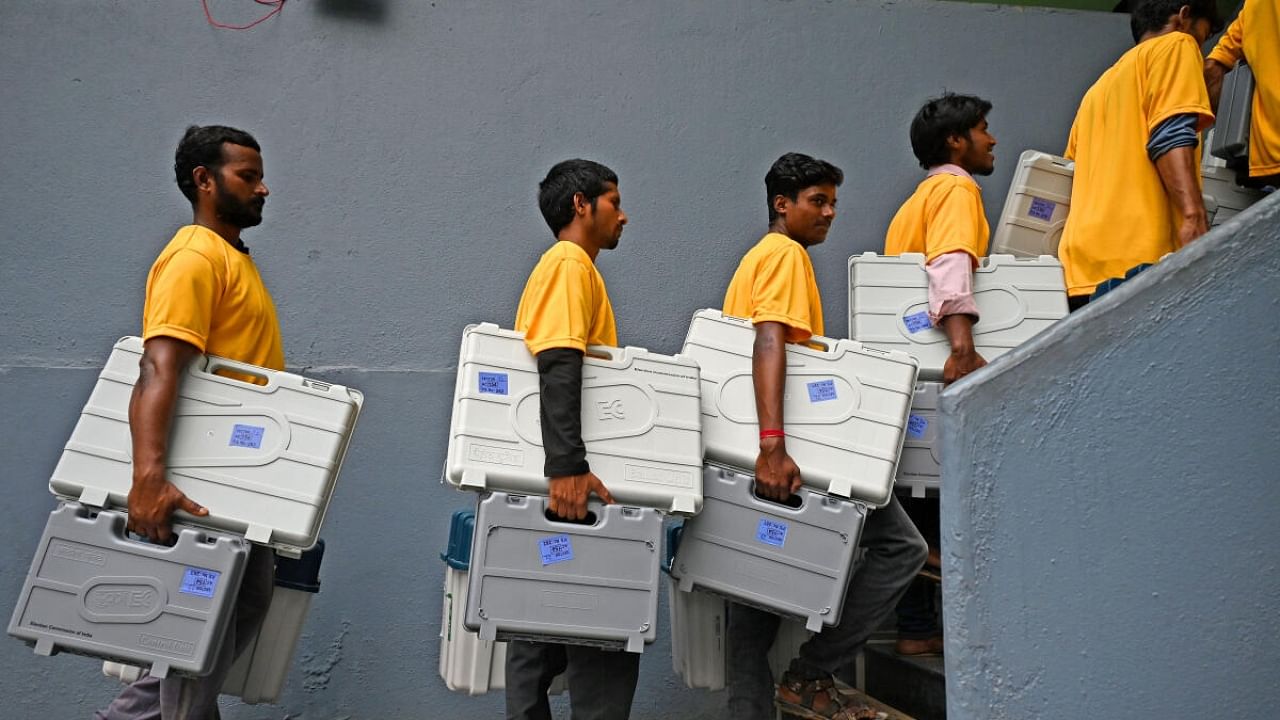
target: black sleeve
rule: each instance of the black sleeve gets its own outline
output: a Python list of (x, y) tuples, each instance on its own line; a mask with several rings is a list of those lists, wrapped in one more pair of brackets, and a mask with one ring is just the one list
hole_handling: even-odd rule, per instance
[(538, 353), (537, 360), (539, 376), (541, 432), (545, 454), (544, 473), (548, 478), (582, 474), (589, 471), (584, 444), (581, 437), (581, 394), (583, 353), (573, 348), (552, 348)]

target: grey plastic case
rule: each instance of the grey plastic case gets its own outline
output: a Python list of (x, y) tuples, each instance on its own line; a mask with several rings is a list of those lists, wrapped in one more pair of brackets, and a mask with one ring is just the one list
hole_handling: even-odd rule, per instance
[(1210, 153), (1215, 157), (1230, 161), (1248, 157), (1249, 135), (1255, 78), (1248, 64), (1242, 60), (1223, 79), (1219, 104), (1210, 145)]
[(661, 556), (662, 516), (655, 509), (588, 503), (594, 525), (548, 520), (548, 498), (494, 492), (480, 494), (477, 509), (465, 621), (466, 628), (478, 631), (481, 640), (529, 639), (616, 648), (638, 653), (655, 638)]
[(936, 382), (921, 382), (916, 385), (908, 421), (906, 437), (897, 469), (896, 488), (900, 491), (907, 490), (913, 498), (937, 494), (940, 488), (940, 435), (938, 425), (938, 396), (944, 384)]
[(803, 488), (795, 495), (800, 505), (792, 507), (758, 498), (754, 492), (754, 477), (710, 464), (704, 469), (704, 508), (699, 515), (686, 521), (671, 571), (682, 593), (702, 589), (778, 614), (801, 619), (811, 632), (838, 623), (853, 561), (868, 510), (863, 503)]
[(150, 667), (150, 675), (164, 678), (170, 673), (199, 676), (211, 673), (237, 593), (250, 546), (243, 538), (177, 525), (177, 541), (171, 548), (125, 538), (126, 515), (69, 502), (59, 506), (50, 516), (8, 628), (9, 634), (34, 645), (36, 654), (48, 656), (62, 651)]

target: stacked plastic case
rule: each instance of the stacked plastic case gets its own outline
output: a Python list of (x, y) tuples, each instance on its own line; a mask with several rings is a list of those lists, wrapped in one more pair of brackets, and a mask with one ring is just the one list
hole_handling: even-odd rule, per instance
[(217, 659), (250, 548), (242, 538), (195, 528), (177, 526), (174, 546), (155, 545), (125, 538), (126, 515), (116, 512), (98, 510), (68, 501), (51, 513), (7, 630), (9, 634), (33, 645), (37, 654), (51, 655), (61, 651), (150, 666), (150, 675), (163, 678), (172, 673), (195, 676), (208, 674)]
[(1064, 158), (1033, 150), (1026, 150), (1019, 158), (1000, 218), (992, 238), (991, 254), (1006, 254), (1024, 258), (1036, 258), (1043, 255), (1057, 256), (1057, 250), (1070, 205), (1074, 168), (1074, 163)]
[(1202, 158), (1202, 189), (1208, 206), (1211, 199), (1217, 210), (1210, 219), (1210, 226), (1217, 226), (1226, 222), (1264, 197), (1261, 191), (1237, 184), (1237, 172), (1227, 167), (1225, 162), (1206, 153)]
[[(480, 640), (477, 631), (465, 628), (464, 617), (467, 599), (472, 540), (474, 532), (475, 512), (469, 509), (455, 511), (451, 519), (447, 549), (440, 557), (446, 563), (440, 641), (439, 673), (449, 689), (474, 696), (505, 688), (505, 668), (506, 642)], [(555, 677), (548, 694), (556, 695), (565, 691), (567, 678), (562, 674)]]
[[(82, 564), (123, 563), (122, 557), (161, 559), (155, 554), (170, 551), (169, 564), (181, 562), (186, 548), (233, 548), (248, 554), (249, 542), (272, 547), (285, 566), (314, 546), (364, 399), (355, 389), (211, 356), (199, 356), (189, 364), (179, 382), (167, 453), (167, 480), (209, 511), (207, 516), (174, 515), (174, 528), (184, 528), (174, 549), (125, 540), (123, 513), (132, 484), (132, 446), (127, 413), (143, 351), (142, 339), (127, 336), (115, 344), (53, 473), (48, 487), (65, 504), (51, 517), (44, 542), (69, 550)], [(84, 602), (129, 604), (128, 611), (105, 613), (91, 622), (104, 623), (118, 615), (122, 624), (160, 624), (127, 643), (103, 629), (88, 630), (77, 624), (90, 618), (65, 601), (42, 601), (37, 612), (26, 606), (26, 594), (16, 611), (10, 633), (35, 642), (37, 652), (67, 649), (122, 665), (145, 666), (154, 677), (174, 671), (191, 675), (207, 674), (222, 638), (221, 618), (235, 604), (244, 560), (219, 568), (206, 563), (204, 575), (193, 558), (190, 574), (179, 577), (146, 567), (125, 580), (100, 581)], [(303, 582), (279, 589), (255, 647), (241, 660), (251, 668), (237, 691), (248, 702), (266, 701), (278, 696), (313, 590)], [(216, 629), (214, 644), (191, 638), (192, 629), (175, 627), (171, 616), (186, 614)], [(43, 543), (33, 566), (33, 596), (45, 597), (50, 586), (41, 581)], [(157, 617), (135, 612), (136, 603), (155, 602)], [(49, 625), (44, 639), (30, 637), (35, 622)], [(79, 538), (73, 545), (57, 539), (64, 532)], [(74, 588), (68, 583), (57, 591), (70, 598)]]
[(937, 494), (940, 489), (940, 434), (938, 424), (938, 396), (944, 387), (940, 382), (919, 382), (916, 387), (907, 426), (907, 434), (898, 466), (896, 488), (900, 491), (906, 491), (913, 497), (919, 498)]
[[(673, 669), (689, 688), (717, 691), (725, 688), (727, 675), (727, 635), (729, 607), (724, 597), (703, 591), (679, 592), (673, 579), (668, 585), (668, 591)], [(792, 659), (798, 655), (800, 646), (812, 635), (799, 620), (783, 618), (768, 657), (774, 678), (780, 678)], [(668, 527), (667, 559), (664, 563), (664, 570), (670, 571), (683, 526), (675, 524)]]
[[(274, 703), (279, 701), (310, 606), (312, 596), (319, 591), (319, 571), (324, 549), (323, 540), (319, 540), (315, 546), (302, 554), (301, 558), (277, 558), (272, 600), (258, 630), (234, 663), (222, 685), (221, 694), (238, 697), (247, 704)], [(129, 684), (141, 677), (143, 671), (141, 667), (106, 660), (103, 664), (103, 674)]]
[(505, 643), (481, 640), (476, 632), (465, 627), (464, 623), (475, 516), (474, 510), (456, 510), (452, 516), (447, 551), (440, 556), (446, 564), (440, 637), (441, 641), (439, 672), (449, 690), (475, 695), (505, 688)]
[[(617, 503), (608, 506), (592, 501), (586, 522), (567, 521), (550, 515), (542, 445), (538, 368), (521, 334), (486, 323), (465, 328), (462, 339), (444, 480), (460, 489), (479, 491), (462, 627), (477, 632), (479, 641), (526, 639), (626, 649), (638, 653), (655, 638), (662, 514), (693, 515), (702, 505), (702, 450), (698, 365), (688, 357), (659, 355), (640, 348), (589, 347), (582, 368), (581, 431), (592, 472), (602, 480)], [(486, 658), (471, 663), (471, 647), (442, 648), (442, 675), (470, 693), (493, 683), (493, 677), (478, 678), (482, 664), (499, 665), (490, 647), (478, 645), (473, 653)]]
[[(924, 254), (910, 253), (892, 257), (866, 253), (849, 258), (850, 295), (849, 336), (872, 347), (907, 352), (918, 360), (921, 380), (941, 380), (944, 365), (951, 352), (945, 333), (932, 325), (928, 312), (928, 283)], [(1008, 255), (995, 255), (981, 259), (973, 277), (973, 293), (982, 319), (973, 327), (973, 339), (977, 350), (988, 362), (1014, 348), (1068, 315), (1067, 297), (1062, 267), (1056, 258), (1018, 259)]]
[[(783, 409), (788, 452), (801, 469), (804, 482), (815, 490), (880, 506), (889, 500), (916, 376), (916, 361), (905, 353), (871, 348), (858, 342), (814, 336), (807, 345), (787, 344)], [(752, 357), (755, 329), (749, 320), (731, 317), (714, 310), (700, 310), (694, 315), (681, 353), (697, 361), (701, 369), (702, 435), (706, 461), (750, 471), (755, 467), (759, 432), (752, 375)]]
[[(210, 356), (200, 356), (189, 366), (179, 385), (168, 451), (168, 479), (186, 495), (209, 510), (208, 516), (198, 518), (181, 513), (175, 516), (180, 522), (244, 536), (250, 542), (272, 546), (281, 555), (296, 557), (315, 543), (364, 399), (355, 389)], [(137, 377), (144, 343), (137, 336), (118, 340), (48, 483), (54, 495), (96, 507), (125, 508), (132, 481), (131, 441), (127, 409)], [(262, 385), (224, 375), (225, 371), (258, 378)]]

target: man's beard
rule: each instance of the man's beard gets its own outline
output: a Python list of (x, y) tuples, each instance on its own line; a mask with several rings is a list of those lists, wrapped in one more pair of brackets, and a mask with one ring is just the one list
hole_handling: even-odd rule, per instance
[(256, 226), (262, 222), (262, 200), (256, 200), (248, 202), (241, 201), (227, 192), (219, 184), (217, 188), (216, 203), (216, 214), (218, 218), (235, 227), (242, 229)]

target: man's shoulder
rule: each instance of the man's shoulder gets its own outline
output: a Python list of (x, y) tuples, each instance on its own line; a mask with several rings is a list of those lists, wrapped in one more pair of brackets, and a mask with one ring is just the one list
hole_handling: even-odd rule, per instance
[(225, 241), (211, 230), (197, 225), (188, 225), (179, 229), (160, 253), (158, 261), (166, 259), (181, 252), (189, 252), (203, 257), (216, 267), (225, 263), (226, 258), (229, 247)]

